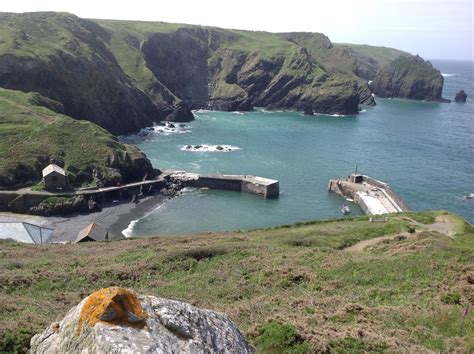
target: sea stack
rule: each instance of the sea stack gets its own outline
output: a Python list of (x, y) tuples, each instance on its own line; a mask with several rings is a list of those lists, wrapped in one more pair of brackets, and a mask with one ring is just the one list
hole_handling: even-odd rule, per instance
[(460, 90), (455, 96), (455, 102), (466, 102), (467, 96), (467, 95), (464, 90)]

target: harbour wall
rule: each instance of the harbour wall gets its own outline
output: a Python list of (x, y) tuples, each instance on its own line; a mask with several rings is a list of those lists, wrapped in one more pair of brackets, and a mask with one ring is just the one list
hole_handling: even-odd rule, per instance
[(172, 178), (178, 180), (186, 186), (198, 188), (204, 188), (226, 190), (237, 191), (260, 195), (261, 196), (267, 198), (278, 198), (279, 194), (279, 181), (251, 175), (230, 175), (220, 174), (204, 175), (182, 172), (177, 172), (170, 176)]
[(346, 179), (330, 179), (328, 186), (328, 191), (333, 192), (347, 198), (351, 199), (360, 206), (363, 212), (367, 215), (377, 215), (396, 212), (410, 211), (410, 209), (404, 200), (386, 183), (365, 175), (352, 174)]

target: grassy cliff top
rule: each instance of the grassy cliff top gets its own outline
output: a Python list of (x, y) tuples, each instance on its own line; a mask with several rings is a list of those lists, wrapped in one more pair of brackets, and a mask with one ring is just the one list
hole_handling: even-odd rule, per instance
[[(140, 293), (181, 300), (203, 307), (227, 313), (257, 348), (262, 351), (282, 352), (297, 343), (301, 353), (308, 350), (341, 352), (360, 351), (380, 352), (385, 350), (396, 352), (473, 350), (474, 311), (463, 317), (463, 308), (474, 303), (472, 282), (474, 277), (474, 228), (458, 217), (444, 212), (390, 215), (387, 223), (371, 223), (364, 217), (304, 223), (263, 230), (171, 237), (152, 237), (100, 243), (39, 246), (0, 242), (0, 351), (8, 350), (27, 341), (29, 336), (61, 318), (87, 295), (102, 287), (119, 286), (132, 288)], [(299, 340), (285, 342), (286, 334)], [(407, 233), (409, 227), (415, 227), (414, 233)]]
[(389, 62), (401, 56), (406, 56), (411, 54), (397, 49), (381, 46), (375, 46), (363, 44), (338, 43), (334, 45), (337, 47), (347, 47), (364, 56), (374, 59), (381, 64)]
[[(25, 93), (0, 88), (0, 185), (14, 187), (33, 184), (41, 181), (41, 170), (53, 159), (63, 161), (71, 182), (81, 181), (81, 175), (90, 173), (94, 167), (105, 179), (115, 176), (118, 171), (110, 167), (112, 160), (118, 165), (122, 157), (129, 156), (132, 160), (139, 157), (142, 153), (135, 147), (122, 144), (112, 135), (95, 124), (87, 121), (80, 121), (54, 112), (47, 108), (38, 106), (37, 102), (43, 102), (54, 105), (54, 101), (48, 100), (36, 93)], [(87, 177), (83, 176), (83, 182), (92, 182)]]
[(388, 70), (386, 71), (394, 70), (401, 73), (408, 73), (416, 79), (441, 79), (439, 70), (434, 68), (430, 62), (425, 62), (421, 57), (417, 56), (401, 56), (386, 64), (380, 68), (381, 71)]

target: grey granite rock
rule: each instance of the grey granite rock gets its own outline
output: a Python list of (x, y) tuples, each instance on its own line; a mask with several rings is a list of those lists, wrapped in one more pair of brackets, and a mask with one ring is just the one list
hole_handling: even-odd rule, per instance
[(186, 303), (149, 296), (138, 296), (142, 307), (147, 315), (146, 324), (141, 328), (135, 328), (126, 324), (118, 325), (101, 321), (92, 326), (80, 326), (81, 311), (88, 298), (84, 299), (80, 304), (70, 310), (60, 323), (54, 323), (43, 332), (34, 336), (31, 341), (31, 353), (38, 353), (183, 353), (251, 353), (252, 349), (238, 329), (225, 314), (207, 310), (200, 309)]

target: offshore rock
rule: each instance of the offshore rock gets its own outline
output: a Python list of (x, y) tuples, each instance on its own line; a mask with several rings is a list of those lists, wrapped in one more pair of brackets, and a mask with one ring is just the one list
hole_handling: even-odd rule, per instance
[(429, 61), (424, 61), (420, 56), (401, 56), (396, 59), (380, 67), (371, 85), (373, 92), (379, 97), (394, 98), (394, 97), (407, 99), (446, 102), (450, 100), (443, 99), (441, 95), (443, 86), (443, 77), (439, 70), (435, 69)]
[(173, 110), (173, 112), (166, 116), (165, 120), (167, 121), (174, 122), (189, 122), (193, 120), (194, 120), (194, 116), (192, 112), (188, 109), (184, 107), (181, 106)]
[(314, 114), (314, 113), (311, 107), (305, 107), (304, 111), (304, 115), (309, 116), (313, 116)]
[(71, 310), (59, 324), (55, 323), (43, 332), (34, 336), (31, 341), (31, 353), (64, 353), (68, 352), (139, 353), (251, 353), (252, 350), (238, 329), (225, 314), (200, 309), (185, 303), (149, 296), (142, 296), (129, 289), (114, 287), (100, 290), (92, 294)]
[(458, 92), (455, 97), (455, 101), (458, 102), (466, 102), (467, 96), (467, 95), (464, 90), (462, 90)]

